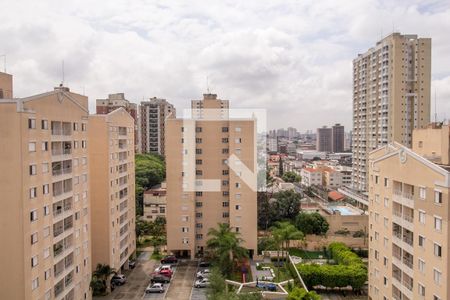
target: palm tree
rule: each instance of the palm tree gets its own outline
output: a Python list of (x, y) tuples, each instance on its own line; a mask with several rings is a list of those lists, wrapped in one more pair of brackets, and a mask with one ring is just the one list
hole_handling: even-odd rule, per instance
[(233, 269), (235, 264), (240, 260), (244, 258), (248, 257), (247, 249), (241, 246), (244, 240), (238, 236), (241, 235), (237, 232), (233, 232), (229, 225), (230, 224), (222, 224), (218, 223), (218, 228), (210, 228), (208, 232), (208, 237), (210, 237), (207, 242), (207, 246), (213, 256), (218, 263), (220, 268), (224, 274), (229, 274)]
[[(294, 226), (294, 225), (287, 221), (283, 222), (277, 222), (274, 227), (271, 228), (273, 238), (278, 243), (278, 249), (281, 248), (282, 254), (282, 258), (284, 258), (284, 253), (289, 250), (290, 246), (290, 240), (303, 240), (305, 235)], [(278, 273), (279, 277), (279, 251), (277, 251)]]
[[(101, 263), (97, 264), (96, 268), (92, 275), (93, 275), (93, 282), (100, 281), (102, 281), (101, 282), (103, 286), (102, 290), (105, 292), (108, 286), (107, 283), (109, 278), (111, 274), (116, 274), (116, 270), (108, 265), (106, 264), (99, 264)], [(98, 282), (96, 285), (94, 282), (94, 286), (99, 287)]]

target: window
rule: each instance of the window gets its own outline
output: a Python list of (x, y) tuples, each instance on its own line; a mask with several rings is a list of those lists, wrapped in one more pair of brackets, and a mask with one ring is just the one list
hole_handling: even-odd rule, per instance
[(442, 257), (442, 248), (439, 244), (435, 243), (434, 244), (434, 255), (438, 257)]
[(202, 164), (202, 160), (201, 159), (197, 159), (196, 162), (197, 165), (201, 165)]
[(31, 237), (31, 243), (32, 245), (38, 242), (38, 233), (36, 232), (32, 234)]
[(37, 166), (35, 165), (30, 165), (29, 168), (29, 175), (36, 175), (37, 173)]
[(87, 127), (86, 123), (82, 123), (81, 125), (81, 129), (82, 131), (86, 131)]
[(48, 151), (48, 143), (49, 142), (46, 141), (42, 142), (42, 151)]
[(196, 149), (196, 154), (202, 154), (202, 149)]
[(441, 284), (442, 273), (439, 270), (435, 269), (434, 270), (433, 274), (434, 282), (439, 285)]
[(44, 273), (44, 279), (47, 280), (51, 277), (51, 269), (47, 269)]
[(419, 295), (424, 296), (425, 296), (425, 287), (421, 284), (419, 282), (418, 287), (418, 289)]
[(78, 141), (74, 141), (73, 144), (73, 148), (76, 149), (77, 149), (79, 144), (78, 145)]
[(228, 138), (222, 138), (222, 143), (228, 143)]
[(426, 215), (424, 211), (419, 210), (419, 222), (423, 224), (425, 224), (425, 215)]
[(49, 171), (49, 164), (47, 163), (43, 163), (42, 166), (42, 172), (44, 173), (48, 173)]
[(238, 192), (235, 196), (235, 197), (237, 200), (241, 199), (241, 194), (239, 193)]
[(203, 203), (201, 202), (196, 202), (196, 207), (202, 207)]
[(196, 234), (196, 239), (199, 240), (203, 239), (203, 234)]
[(202, 138), (196, 138), (196, 142), (197, 144), (202, 143)]
[(73, 131), (78, 131), (78, 123), (74, 122), (73, 125)]
[(44, 207), (44, 216), (46, 216), (50, 214), (50, 209), (48, 205), (47, 205), (45, 206)]
[(438, 204), (442, 204), (442, 193), (441, 191), (437, 191), (436, 189), (435, 194), (435, 203)]
[(223, 212), (222, 216), (224, 217), (222, 218), (228, 218), (229, 217), (229, 213), (227, 212)]
[(419, 195), (420, 199), (425, 200), (426, 198), (426, 188), (424, 187), (420, 187), (419, 190)]
[(196, 218), (202, 218), (202, 213), (201, 212), (197, 212), (196, 214)]
[(388, 187), (388, 178), (384, 178), (384, 186), (387, 187)]
[(38, 265), (38, 256), (35, 256), (31, 258), (31, 266), (34, 267)]
[(201, 192), (197, 191), (196, 194), (196, 196), (201, 196), (204, 194)]
[(388, 198), (384, 198), (384, 205), (386, 208), (389, 207), (389, 199)]
[(34, 119), (30, 119), (32, 118), (28, 119), (28, 128), (31, 129), (35, 129), (36, 127), (36, 120)]
[(197, 133), (202, 132), (202, 127), (196, 127), (196, 132), (199, 132)]
[(32, 280), (32, 290), (34, 290), (38, 288), (39, 286), (39, 278), (36, 278)]
[(82, 141), (82, 148), (87, 148), (87, 141), (83, 140)]
[(222, 127), (222, 132), (228, 132), (229, 131), (228, 127)]
[(187, 227), (182, 227), (182, 232), (185, 233), (189, 232), (189, 228)]
[(375, 175), (375, 184), (378, 184), (378, 175)]
[(425, 237), (420, 235), (419, 234), (418, 243), (420, 247), (424, 247), (425, 245)]
[(437, 231), (441, 231), (442, 229), (442, 218), (438, 217), (434, 217), (434, 227)]
[(235, 130), (237, 132), (241, 132), (241, 127), (236, 127)]
[(376, 249), (374, 253), (374, 258), (377, 260), (379, 260), (379, 253)]
[(229, 194), (229, 192), (227, 191), (223, 191), (223, 196), (228, 196)]
[(384, 257), (383, 261), (383, 265), (386, 266), (387, 266), (388, 262), (388, 258), (386, 257)]
[(50, 232), (50, 227), (48, 226), (43, 229), (43, 234), (44, 238), (49, 236)]
[(425, 271), (425, 261), (421, 260), (423, 259), (418, 259), (418, 268), (420, 271), (420, 272), (424, 273)]
[(229, 153), (229, 149), (227, 148), (223, 148), (222, 150), (222, 154), (228, 154)]
[(189, 219), (189, 217), (187, 216), (182, 216), (182, 220), (183, 222), (187, 222)]
[(435, 295), (433, 296), (433, 300), (441, 300), (441, 298)]
[(385, 276), (383, 281), (385, 286), (389, 285), (388, 284), (388, 280)]
[(36, 143), (34, 142), (29, 142), (28, 147), (29, 152), (35, 152), (36, 150)]
[(241, 208), (241, 206), (239, 205), (235, 205), (235, 209), (237, 210), (240, 210)]
[(222, 175), (229, 175), (229, 170), (222, 170)]
[(43, 187), (43, 193), (44, 195), (49, 193), (49, 184), (44, 184)]
[(225, 201), (227, 202), (223, 202), (222, 205), (224, 207), (229, 207), (229, 202)]
[(187, 238), (182, 238), (182, 244), (189, 244), (189, 239)]
[(48, 258), (50, 255), (50, 248), (48, 247), (49, 248), (45, 248), (43, 252), (43, 255), (44, 259)]
[(41, 129), (46, 130), (48, 130), (48, 120), (41, 120)]
[(240, 138), (236, 138), (235, 141), (236, 144), (240, 144), (242, 141), (242, 139)]
[(37, 220), (38, 218), (38, 214), (37, 210), (34, 210), (30, 212), (30, 221), (32, 222)]
[(196, 170), (196, 175), (200, 175), (199, 176), (203, 175), (203, 174), (202, 170)]

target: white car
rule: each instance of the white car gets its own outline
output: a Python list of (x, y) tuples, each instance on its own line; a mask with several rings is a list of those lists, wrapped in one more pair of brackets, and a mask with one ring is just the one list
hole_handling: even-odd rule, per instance
[(147, 288), (146, 287), (145, 293), (163, 293), (165, 290), (163, 284), (159, 283), (150, 283)]
[(196, 273), (197, 277), (198, 278), (204, 278), (209, 277), (209, 276), (211, 273), (209, 269), (205, 269)]
[(210, 282), (209, 282), (208, 278), (201, 278), (203, 279), (199, 279), (195, 281), (194, 287), (197, 288), (204, 288), (208, 286), (209, 286)]
[(161, 265), (155, 269), (155, 272), (159, 273), (162, 270), (168, 270), (173, 271), (173, 269), (171, 265)]

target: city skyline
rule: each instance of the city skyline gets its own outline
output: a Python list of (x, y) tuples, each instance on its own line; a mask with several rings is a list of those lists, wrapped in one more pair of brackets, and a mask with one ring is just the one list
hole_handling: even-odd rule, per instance
[[(0, 48), (0, 54), (7, 54), (7, 72), (14, 74), (17, 85), (16, 96), (20, 97), (45, 91), (48, 86), (54, 86), (62, 80), (61, 64), (64, 59), (65, 83), (74, 91), (90, 97), (90, 112), (95, 110), (95, 99), (102, 99), (106, 93), (124, 92), (129, 100), (136, 103), (154, 96), (166, 99), (180, 109), (208, 89), (236, 102), (235, 108), (268, 108), (268, 115), (278, 115), (269, 119), (269, 128), (293, 126), (302, 130), (315, 130), (333, 116), (332, 120), (351, 129), (352, 59), (392, 31), (417, 34), (433, 39), (432, 58), (432, 100), (437, 93), (438, 119), (446, 118), (445, 112), (450, 106), (446, 101), (450, 96), (450, 62), (446, 55), (450, 46), (450, 39), (446, 37), (450, 24), (445, 18), (450, 8), (444, 1), (407, 3), (399, 1), (392, 3), (366, 1), (337, 6), (333, 2), (293, 4), (280, 3), (214, 4), (204, 8), (198, 2), (188, 6), (176, 3), (165, 6), (153, 4), (135, 4), (128, 7), (120, 1), (111, 2), (105, 7), (96, 7), (95, 4), (58, 7), (49, 5), (49, 1), (33, 5), (33, 18), (28, 18), (29, 14), (22, 6), (28, 3), (9, 3), (6, 7), (8, 13), (2, 20), (4, 27), (0, 32), (0, 37), (8, 38), (9, 43)], [(384, 25), (374, 24), (381, 18), (385, 20)], [(153, 14), (148, 22), (147, 11)], [(432, 114), (434, 120), (434, 102)]]

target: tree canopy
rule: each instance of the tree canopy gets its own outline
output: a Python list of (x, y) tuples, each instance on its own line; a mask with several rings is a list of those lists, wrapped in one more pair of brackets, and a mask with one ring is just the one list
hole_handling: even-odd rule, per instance
[(285, 219), (290, 220), (296, 217), (300, 210), (300, 205), (301, 195), (297, 193), (293, 190), (288, 190), (286, 191), (282, 191), (275, 194), (276, 202), (276, 207), (273, 207), (279, 212), (279, 219), (281, 220)]
[(296, 183), (301, 181), (301, 176), (291, 171), (287, 171), (289, 172), (285, 172), (282, 176), (282, 179), (286, 182), (292, 183)]
[(144, 191), (156, 185), (161, 183), (165, 178), (165, 163), (162, 157), (158, 155), (150, 154), (135, 154), (135, 178), (136, 210), (137, 215), (142, 215), (143, 211), (143, 195)]
[(320, 300), (321, 298), (316, 292), (312, 291), (308, 292), (304, 289), (302, 288), (296, 287), (290, 291), (286, 300)]
[(312, 213), (300, 212), (295, 219), (295, 226), (305, 234), (309, 234), (322, 235), (326, 234), (329, 228), (329, 224), (323, 216), (316, 212)]

